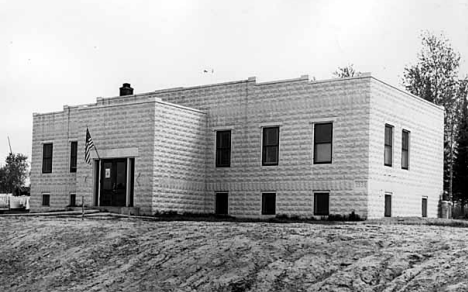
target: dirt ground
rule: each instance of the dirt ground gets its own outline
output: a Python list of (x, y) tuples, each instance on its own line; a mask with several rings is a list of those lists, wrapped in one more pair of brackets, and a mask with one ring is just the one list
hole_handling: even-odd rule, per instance
[(407, 225), (386, 225), (362, 222), (355, 224), (318, 224), (296, 223), (289, 224), (221, 222), (151, 222), (132, 219), (116, 219), (112, 220), (38, 217), (18, 218), (0, 217), (0, 291), (468, 291), (468, 228)]

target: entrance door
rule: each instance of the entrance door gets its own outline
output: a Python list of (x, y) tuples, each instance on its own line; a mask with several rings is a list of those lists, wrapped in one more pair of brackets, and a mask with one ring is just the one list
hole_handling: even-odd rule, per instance
[(422, 217), (427, 217), (427, 198), (422, 198)]
[(384, 216), (387, 217), (391, 217), (392, 201), (391, 198), (393, 196), (386, 194), (385, 197), (385, 211)]
[(215, 213), (218, 215), (227, 215), (228, 213), (228, 193), (216, 193), (216, 206)]
[(127, 159), (109, 159), (107, 160), (102, 160), (101, 179), (100, 202), (100, 206), (115, 206), (122, 207), (126, 205), (127, 176)]

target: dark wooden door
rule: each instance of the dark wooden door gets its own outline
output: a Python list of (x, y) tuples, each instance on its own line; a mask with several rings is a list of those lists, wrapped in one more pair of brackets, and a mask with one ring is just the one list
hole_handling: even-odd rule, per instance
[(126, 205), (127, 176), (127, 163), (126, 159), (110, 159), (108, 160), (102, 160), (101, 177), (100, 206), (119, 206), (121, 207)]
[(392, 196), (390, 195), (385, 195), (385, 212), (384, 216), (387, 217), (391, 217), (392, 211)]
[(227, 215), (228, 213), (228, 193), (216, 193), (216, 201), (215, 214), (220, 215)]
[(427, 198), (422, 198), (422, 217), (427, 217)]

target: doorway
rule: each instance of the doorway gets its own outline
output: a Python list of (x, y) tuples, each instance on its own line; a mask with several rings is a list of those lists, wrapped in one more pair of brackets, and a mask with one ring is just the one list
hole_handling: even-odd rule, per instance
[(101, 169), (101, 178), (100, 199), (99, 206), (111, 206), (122, 207), (126, 206), (127, 192), (127, 159), (108, 159), (102, 160)]
[(384, 216), (387, 217), (391, 217), (392, 215), (392, 196), (389, 194), (385, 194), (385, 199)]

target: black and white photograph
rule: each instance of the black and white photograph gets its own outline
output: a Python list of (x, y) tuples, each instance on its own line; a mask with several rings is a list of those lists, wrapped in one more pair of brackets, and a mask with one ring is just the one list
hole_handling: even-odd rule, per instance
[(0, 0), (0, 291), (215, 291), (219, 292), (264, 291), (401, 291), (468, 291), (468, 0), (352, 0), (276, 0), (240, 1), (190, 0), (158, 1), (140, 0), (64, 1)]

